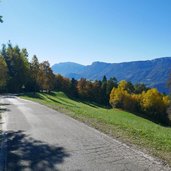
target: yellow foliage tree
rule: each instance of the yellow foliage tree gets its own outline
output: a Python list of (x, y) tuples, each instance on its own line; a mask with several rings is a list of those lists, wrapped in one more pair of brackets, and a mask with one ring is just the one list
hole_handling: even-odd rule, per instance
[(112, 107), (122, 108), (123, 106), (123, 104), (124, 98), (127, 93), (124, 89), (117, 87), (119, 88), (113, 88), (110, 95), (110, 100), (109, 101)]
[(126, 86), (125, 82), (120, 83), (123, 84), (118, 87), (119, 88), (113, 88), (110, 95), (110, 101), (109, 101), (112, 107), (115, 107), (125, 109), (125, 110), (137, 112), (139, 108), (140, 95), (135, 94), (131, 94), (126, 90), (125, 89), (125, 84)]
[(170, 101), (168, 96), (164, 96), (160, 93), (159, 93), (157, 89), (153, 88), (151, 89), (150, 89), (145, 93), (142, 94), (141, 102), (140, 103), (142, 110), (146, 113), (151, 117), (156, 119), (159, 120), (163, 121), (167, 119), (167, 108), (169, 107)]
[(137, 94), (129, 94), (127, 93), (124, 99), (124, 106), (123, 106), (125, 110), (127, 110), (133, 112), (139, 112), (140, 110), (140, 103), (141, 95)]
[(110, 99), (109, 101), (112, 107), (121, 108), (128, 111), (135, 112), (140, 112), (144, 113), (144, 116), (147, 116), (155, 120), (163, 123), (167, 123), (169, 122), (168, 118), (167, 109), (169, 107), (170, 103), (169, 97), (162, 94), (158, 92), (158, 90), (154, 88), (150, 89), (147, 91), (140, 94), (135, 94), (134, 92), (130, 91), (130, 84), (125, 81), (121, 81), (118, 86), (118, 88), (113, 88), (110, 95)]
[(119, 82), (118, 88), (124, 90), (128, 89), (127, 88), (127, 84), (128, 85), (127, 81), (123, 80)]

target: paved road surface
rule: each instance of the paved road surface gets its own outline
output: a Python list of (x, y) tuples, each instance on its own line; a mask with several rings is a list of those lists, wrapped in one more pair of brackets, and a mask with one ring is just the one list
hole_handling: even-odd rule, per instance
[(0, 101), (7, 110), (3, 115), (3, 128), (6, 132), (7, 149), (6, 150), (6, 171), (18, 171), (22, 170), (27, 171), (33, 170), (34, 171), (55, 171), (59, 170), (64, 171), (142, 171), (155, 170), (153, 171), (170, 170), (152, 158), (140, 152), (130, 148), (123, 144), (75, 120), (65, 115), (48, 108), (39, 104), (20, 99), (13, 96), (4, 97), (0, 96)]

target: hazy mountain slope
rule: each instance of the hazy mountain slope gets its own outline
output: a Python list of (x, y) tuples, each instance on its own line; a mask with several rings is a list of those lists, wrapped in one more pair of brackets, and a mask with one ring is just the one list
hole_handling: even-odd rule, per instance
[(83, 70), (85, 66), (83, 66), (83, 65), (71, 62), (63, 62), (65, 63), (61, 63), (53, 65), (52, 68), (53, 72), (57, 74), (61, 74), (61, 75), (65, 76), (70, 73), (75, 73), (79, 72)]
[[(168, 92), (166, 84), (168, 79), (168, 77), (171, 72), (171, 57), (163, 57), (165, 58), (160, 58), (152, 60), (144, 61), (125, 62), (123, 63), (112, 63), (114, 64), (109, 63), (99, 62), (95, 62), (90, 65), (86, 66), (81, 66), (79, 70), (79, 65), (74, 65), (66, 70), (62, 73), (61, 71), (61, 74), (70, 78), (74, 77), (74, 78), (78, 79), (82, 77), (93, 80), (97, 79), (101, 79), (105, 75), (109, 78), (114, 76), (115, 77), (119, 80), (123, 80), (124, 79), (128, 81), (130, 81), (134, 83), (139, 83), (141, 82), (146, 84), (149, 86), (158, 88), (159, 90), (163, 92)], [(62, 64), (65, 65), (65, 63)], [(67, 62), (66, 65), (67, 67)], [(56, 65), (57, 66), (60, 64)], [(54, 68), (53, 66), (52, 69)]]
[[(103, 74), (107, 76), (108, 77), (114, 76), (119, 80), (120, 80), (124, 79), (132, 82), (135, 83), (143, 82), (144, 83), (151, 87), (155, 87), (159, 89), (159, 90), (163, 92), (167, 92), (167, 82), (169, 75), (171, 72), (171, 58), (162, 58), (153, 60), (149, 61), (144, 61), (132, 62), (117, 64), (113, 64), (108, 68), (107, 68)], [(99, 75), (99, 78), (102, 78), (103, 75)], [(93, 79), (95, 78), (90, 78)]]
[[(111, 64), (110, 63), (98, 62), (93, 62), (92, 64), (87, 66), (81, 71), (77, 73), (78, 75), (79, 73), (80, 77), (84, 77), (85, 78), (94, 80), (97, 79), (101, 79), (103, 77), (105, 72), (107, 68), (111, 66)], [(101, 76), (102, 74), (102, 77)]]

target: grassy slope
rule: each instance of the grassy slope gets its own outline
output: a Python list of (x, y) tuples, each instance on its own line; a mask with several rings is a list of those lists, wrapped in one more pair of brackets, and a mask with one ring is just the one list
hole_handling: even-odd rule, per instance
[(116, 109), (107, 109), (88, 103), (84, 103), (77, 101), (72, 100), (66, 97), (63, 93), (60, 92), (49, 95), (45, 93), (39, 93), (34, 97), (31, 95), (26, 95), (21, 97), (32, 100), (48, 106), (52, 108), (70, 115), (70, 116), (82, 121), (100, 130), (105, 133), (109, 134), (114, 137), (119, 139), (129, 144), (133, 144), (137, 145), (142, 148), (142, 147), (146, 149), (151, 153), (167, 161), (171, 166), (171, 128), (163, 127), (152, 122), (142, 118), (130, 113)]

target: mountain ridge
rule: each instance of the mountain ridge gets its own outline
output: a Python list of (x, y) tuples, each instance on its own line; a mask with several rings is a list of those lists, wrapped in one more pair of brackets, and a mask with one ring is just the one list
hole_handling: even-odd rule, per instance
[(169, 77), (169, 74), (171, 74), (171, 57), (160, 57), (162, 58), (157, 58), (150, 60), (133, 61), (129, 62), (113, 63), (109, 63), (97, 61), (94, 62), (90, 65), (83, 65), (75, 63), (69, 62), (70, 67), (68, 66), (68, 62), (66, 63), (62, 63), (64, 72), (60, 69), (61, 64), (57, 64), (52, 66), (52, 71), (53, 69), (54, 73), (58, 73), (66, 77), (71, 78), (79, 79), (83, 77), (90, 80), (101, 80), (104, 75), (108, 78), (112, 77), (116, 77), (119, 81), (124, 79), (125, 80), (130, 81), (134, 83), (143, 83), (150, 87), (154, 87), (159, 89), (159, 91), (163, 92), (168, 93), (168, 89), (166, 85)]

